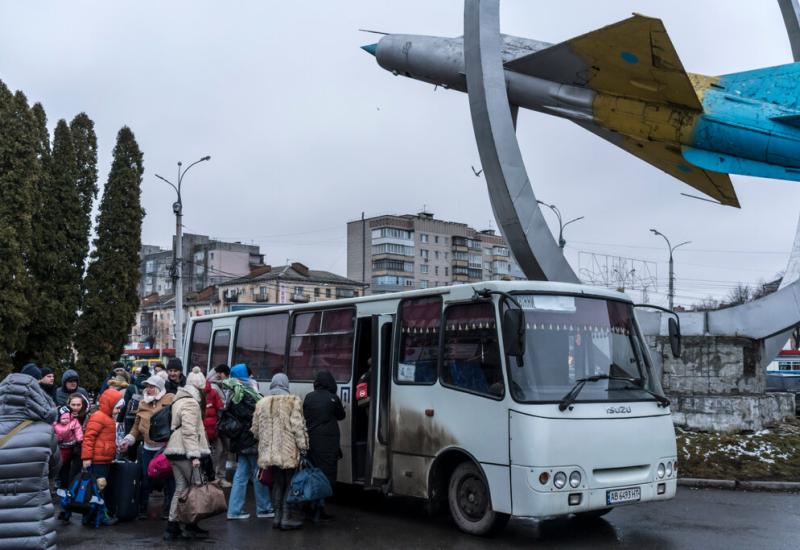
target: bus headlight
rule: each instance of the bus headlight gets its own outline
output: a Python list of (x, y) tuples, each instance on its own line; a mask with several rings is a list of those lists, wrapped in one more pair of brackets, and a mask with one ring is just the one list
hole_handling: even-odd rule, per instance
[(567, 481), (567, 475), (563, 472), (560, 471), (555, 474), (553, 478), (553, 482), (554, 486), (558, 489), (562, 489), (566, 485)]
[(673, 466), (671, 461), (668, 461), (666, 467), (666, 473), (667, 477), (671, 477), (673, 472)]
[(576, 488), (580, 485), (581, 481), (581, 476), (580, 472), (576, 471), (574, 471), (570, 474), (569, 479), (569, 483), (572, 488)]
[(657, 467), (657, 477), (660, 479), (664, 477), (665, 473), (665, 467), (663, 463), (659, 463)]

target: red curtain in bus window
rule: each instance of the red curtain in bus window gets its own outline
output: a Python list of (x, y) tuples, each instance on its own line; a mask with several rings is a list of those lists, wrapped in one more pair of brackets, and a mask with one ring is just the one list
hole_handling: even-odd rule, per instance
[(476, 303), (460, 305), (456, 307), (449, 308), (447, 314), (446, 327), (447, 331), (472, 330), (487, 328), (494, 329), (495, 325), (494, 309), (491, 304), (483, 302), (476, 302)]
[[(341, 309), (310, 313), (305, 313), (295, 316), (295, 320), (289, 356), (288, 373), (291, 381), (311, 381), (319, 370), (329, 370), (337, 382), (345, 382), (351, 379), (355, 315), (355, 309)], [(319, 327), (316, 333), (309, 332), (315, 327)]]
[(209, 351), (212, 323), (212, 321), (203, 321), (194, 324), (193, 326), (189, 357), (189, 365), (186, 365), (186, 370), (190, 371), (193, 366), (199, 366), (204, 372), (208, 367)]
[(441, 296), (419, 298), (403, 300), (399, 309), (400, 317), (400, 356), (398, 362), (396, 374), (396, 380), (401, 383), (431, 384), (435, 382), (437, 377), (438, 361), (439, 330), (441, 322), (442, 300)]
[(269, 381), (274, 374), (283, 371), (286, 346), (286, 337), (288, 326), (288, 314), (272, 314), (270, 315), (246, 316), (239, 319), (237, 330), (232, 364), (244, 363), (252, 370), (256, 380)]
[[(214, 332), (212, 348), (211, 360), (208, 366), (208, 371), (220, 364), (227, 364), (230, 344), (230, 330), (219, 330)], [(201, 364), (201, 369), (205, 370), (202, 365)]]

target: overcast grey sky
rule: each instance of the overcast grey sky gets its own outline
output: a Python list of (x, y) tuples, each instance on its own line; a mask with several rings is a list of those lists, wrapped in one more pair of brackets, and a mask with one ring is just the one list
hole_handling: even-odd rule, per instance
[[(184, 222), (188, 231), (260, 244), (271, 265), (297, 259), (314, 268), (345, 274), (345, 222), (366, 215), (418, 212), (424, 205), (438, 217), (486, 228), (494, 223), (484, 181), (473, 176), (469, 165), (479, 165), (466, 96), (388, 74), (358, 47), (378, 38), (358, 31), (359, 27), (394, 32), (453, 36), (462, 34), (463, 3), (459, 0), (350, 0), (346, 2), (74, 1), (0, 1), (0, 80), (44, 104), (51, 124), (85, 110), (96, 123), (100, 150), (100, 184), (104, 183), (117, 130), (123, 125), (131, 126), (144, 153), (143, 205), (146, 209), (142, 242), (167, 246), (174, 231), (173, 191), (153, 174), (174, 178), (178, 159), (187, 163), (209, 153), (213, 160), (194, 168), (185, 179)], [(662, 302), (667, 280), (665, 243), (647, 231), (655, 226), (675, 241), (693, 241), (675, 255), (679, 304), (710, 294), (724, 295), (732, 284), (771, 278), (785, 267), (798, 217), (799, 183), (732, 176), (743, 209), (736, 210), (681, 197), (691, 188), (566, 121), (526, 111), (520, 115), (519, 139), (537, 197), (558, 204), (566, 216), (587, 216), (569, 228), (567, 256), (577, 270), (579, 251), (606, 253), (657, 261), (661, 295), (650, 296)], [(662, 18), (688, 71), (715, 75), (792, 62), (777, 2), (771, 0), (625, 1), (560, 0), (550, 1), (505, 0), (502, 5), (502, 31), (555, 43), (628, 17), (632, 11)]]

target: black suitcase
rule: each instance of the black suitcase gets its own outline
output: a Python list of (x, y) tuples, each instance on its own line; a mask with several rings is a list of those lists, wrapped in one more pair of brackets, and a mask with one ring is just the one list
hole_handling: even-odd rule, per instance
[(105, 491), (105, 500), (109, 513), (121, 521), (127, 521), (136, 519), (139, 509), (139, 500), (141, 480), (141, 464), (124, 460), (111, 463), (108, 479), (108, 485)]

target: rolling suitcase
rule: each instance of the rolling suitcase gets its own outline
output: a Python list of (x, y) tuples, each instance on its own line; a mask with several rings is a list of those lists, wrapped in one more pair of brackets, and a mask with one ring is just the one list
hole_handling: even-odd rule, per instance
[(127, 521), (136, 519), (139, 509), (139, 498), (141, 482), (141, 467), (138, 463), (125, 460), (116, 460), (111, 465), (108, 478), (108, 486), (105, 493), (105, 501), (110, 514), (120, 521)]

